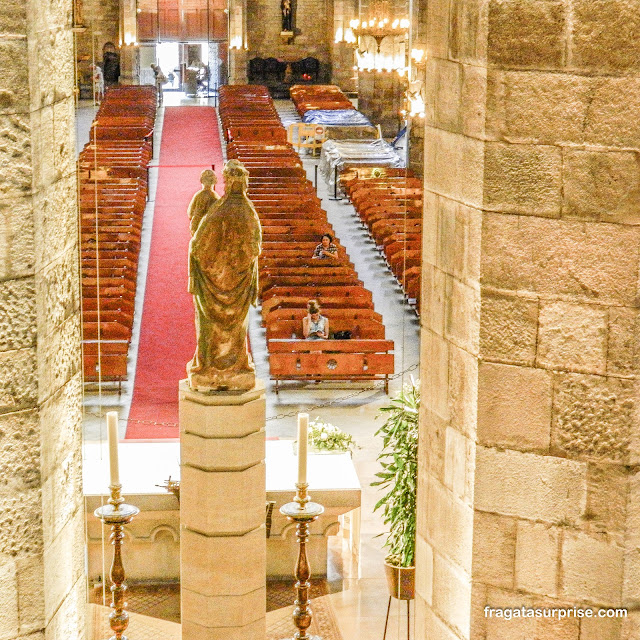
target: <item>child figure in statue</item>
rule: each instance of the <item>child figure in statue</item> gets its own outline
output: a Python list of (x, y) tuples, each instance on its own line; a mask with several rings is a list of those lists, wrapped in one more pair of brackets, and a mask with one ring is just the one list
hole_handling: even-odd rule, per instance
[(193, 358), (186, 367), (191, 389), (202, 391), (245, 391), (255, 386), (255, 369), (247, 348), (247, 330), (249, 305), (256, 303), (258, 292), (258, 257), (261, 251), (262, 232), (257, 214), (247, 195), (248, 172), (238, 160), (229, 160), (224, 167), (225, 195), (207, 208), (190, 242), (189, 251), (189, 291), (193, 294), (196, 316), (197, 347)]
[(201, 172), (200, 180), (203, 188), (193, 196), (188, 208), (188, 215), (190, 222), (190, 233), (193, 236), (197, 229), (201, 220), (211, 205), (221, 198), (213, 189), (214, 186), (217, 182), (217, 177), (213, 170), (208, 169)]

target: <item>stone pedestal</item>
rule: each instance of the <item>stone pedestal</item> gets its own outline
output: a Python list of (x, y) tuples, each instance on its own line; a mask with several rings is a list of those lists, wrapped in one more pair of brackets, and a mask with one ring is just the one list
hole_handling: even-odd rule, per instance
[(265, 586), (266, 552), (264, 524), (265, 516), (265, 459), (264, 442), (265, 406), (264, 384), (258, 380), (253, 390), (239, 394), (204, 394), (192, 391), (183, 380), (180, 386), (181, 492), (181, 581), (182, 631), (184, 640), (232, 640), (249, 637), (258, 640), (265, 637)]

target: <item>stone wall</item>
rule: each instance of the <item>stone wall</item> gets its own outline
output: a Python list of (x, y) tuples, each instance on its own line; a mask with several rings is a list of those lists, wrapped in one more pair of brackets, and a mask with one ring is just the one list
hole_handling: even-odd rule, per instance
[(409, 129), (409, 150), (408, 167), (419, 177), (423, 177), (424, 167), (424, 129), (423, 118), (411, 118), (411, 123)]
[[(424, 169), (424, 117), (410, 117), (408, 165), (418, 177), (423, 177)], [(408, 49), (420, 49), (426, 51), (427, 35), (426, 31), (427, 21), (427, 0), (416, 0), (413, 4), (411, 43)], [(423, 81), (422, 95), (426, 95), (426, 77), (424, 63), (417, 65), (412, 61), (412, 78)]]
[(484, 617), (484, 607), (559, 606), (620, 607), (638, 601), (639, 509), (637, 465), (638, 281), (640, 234), (638, 153), (640, 132), (631, 114), (640, 101), (640, 54), (637, 37), (637, 2), (432, 0), (428, 6), (428, 100), (425, 133), (425, 218), (424, 231), (423, 398), (419, 500), (417, 638), (610, 640), (639, 638), (638, 612), (621, 620), (510, 621)]
[(323, 72), (330, 78), (331, 49), (333, 38), (333, 0), (295, 0), (294, 24), (296, 35), (293, 44), (286, 44), (280, 36), (282, 25), (280, 2), (269, 0), (247, 0), (247, 16), (248, 60), (257, 57), (274, 57), (292, 61), (311, 56), (318, 58), (323, 66)]
[(80, 335), (73, 85), (73, 45), (71, 27), (71, 0), (50, 3), (39, 0), (14, 0), (0, 4), (0, 276), (0, 460), (2, 480), (0, 487), (0, 585), (2, 589), (2, 638), (83, 638), (85, 600), (83, 518), (81, 470), (81, 408)]
[[(336, 42), (332, 39), (332, 49), (331, 53), (332, 73), (331, 82), (339, 86), (344, 92), (356, 92), (357, 73), (354, 69), (355, 59), (355, 50), (353, 44), (344, 42)], [(358, 0), (333, 0), (333, 35), (337, 34), (341, 30), (344, 37), (345, 30), (349, 28), (350, 21), (358, 17)]]
[(95, 52), (96, 61), (100, 62), (102, 58), (102, 47), (107, 42), (112, 42), (118, 47), (120, 43), (120, 34), (119, 30), (120, 16), (119, 0), (83, 0), (83, 21), (88, 30), (77, 34), (77, 55), (80, 60), (92, 61)]

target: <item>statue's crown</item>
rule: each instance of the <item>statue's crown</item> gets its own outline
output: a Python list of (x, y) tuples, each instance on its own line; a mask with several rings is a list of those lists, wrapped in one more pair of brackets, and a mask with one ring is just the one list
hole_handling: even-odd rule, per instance
[(242, 163), (235, 159), (227, 161), (224, 167), (223, 174), (226, 178), (243, 178), (248, 176), (248, 172)]

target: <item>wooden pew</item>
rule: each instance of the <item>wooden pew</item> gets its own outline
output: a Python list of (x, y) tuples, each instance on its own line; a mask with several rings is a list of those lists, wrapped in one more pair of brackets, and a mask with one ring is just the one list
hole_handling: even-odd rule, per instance
[(275, 390), (277, 395), (280, 382), (286, 380), (370, 380), (383, 379), (385, 392), (388, 393), (388, 384), (389, 376), (394, 373), (393, 341), (367, 338), (358, 338), (347, 340), (316, 340), (272, 339), (268, 341), (270, 371), (271, 379), (275, 381)]

